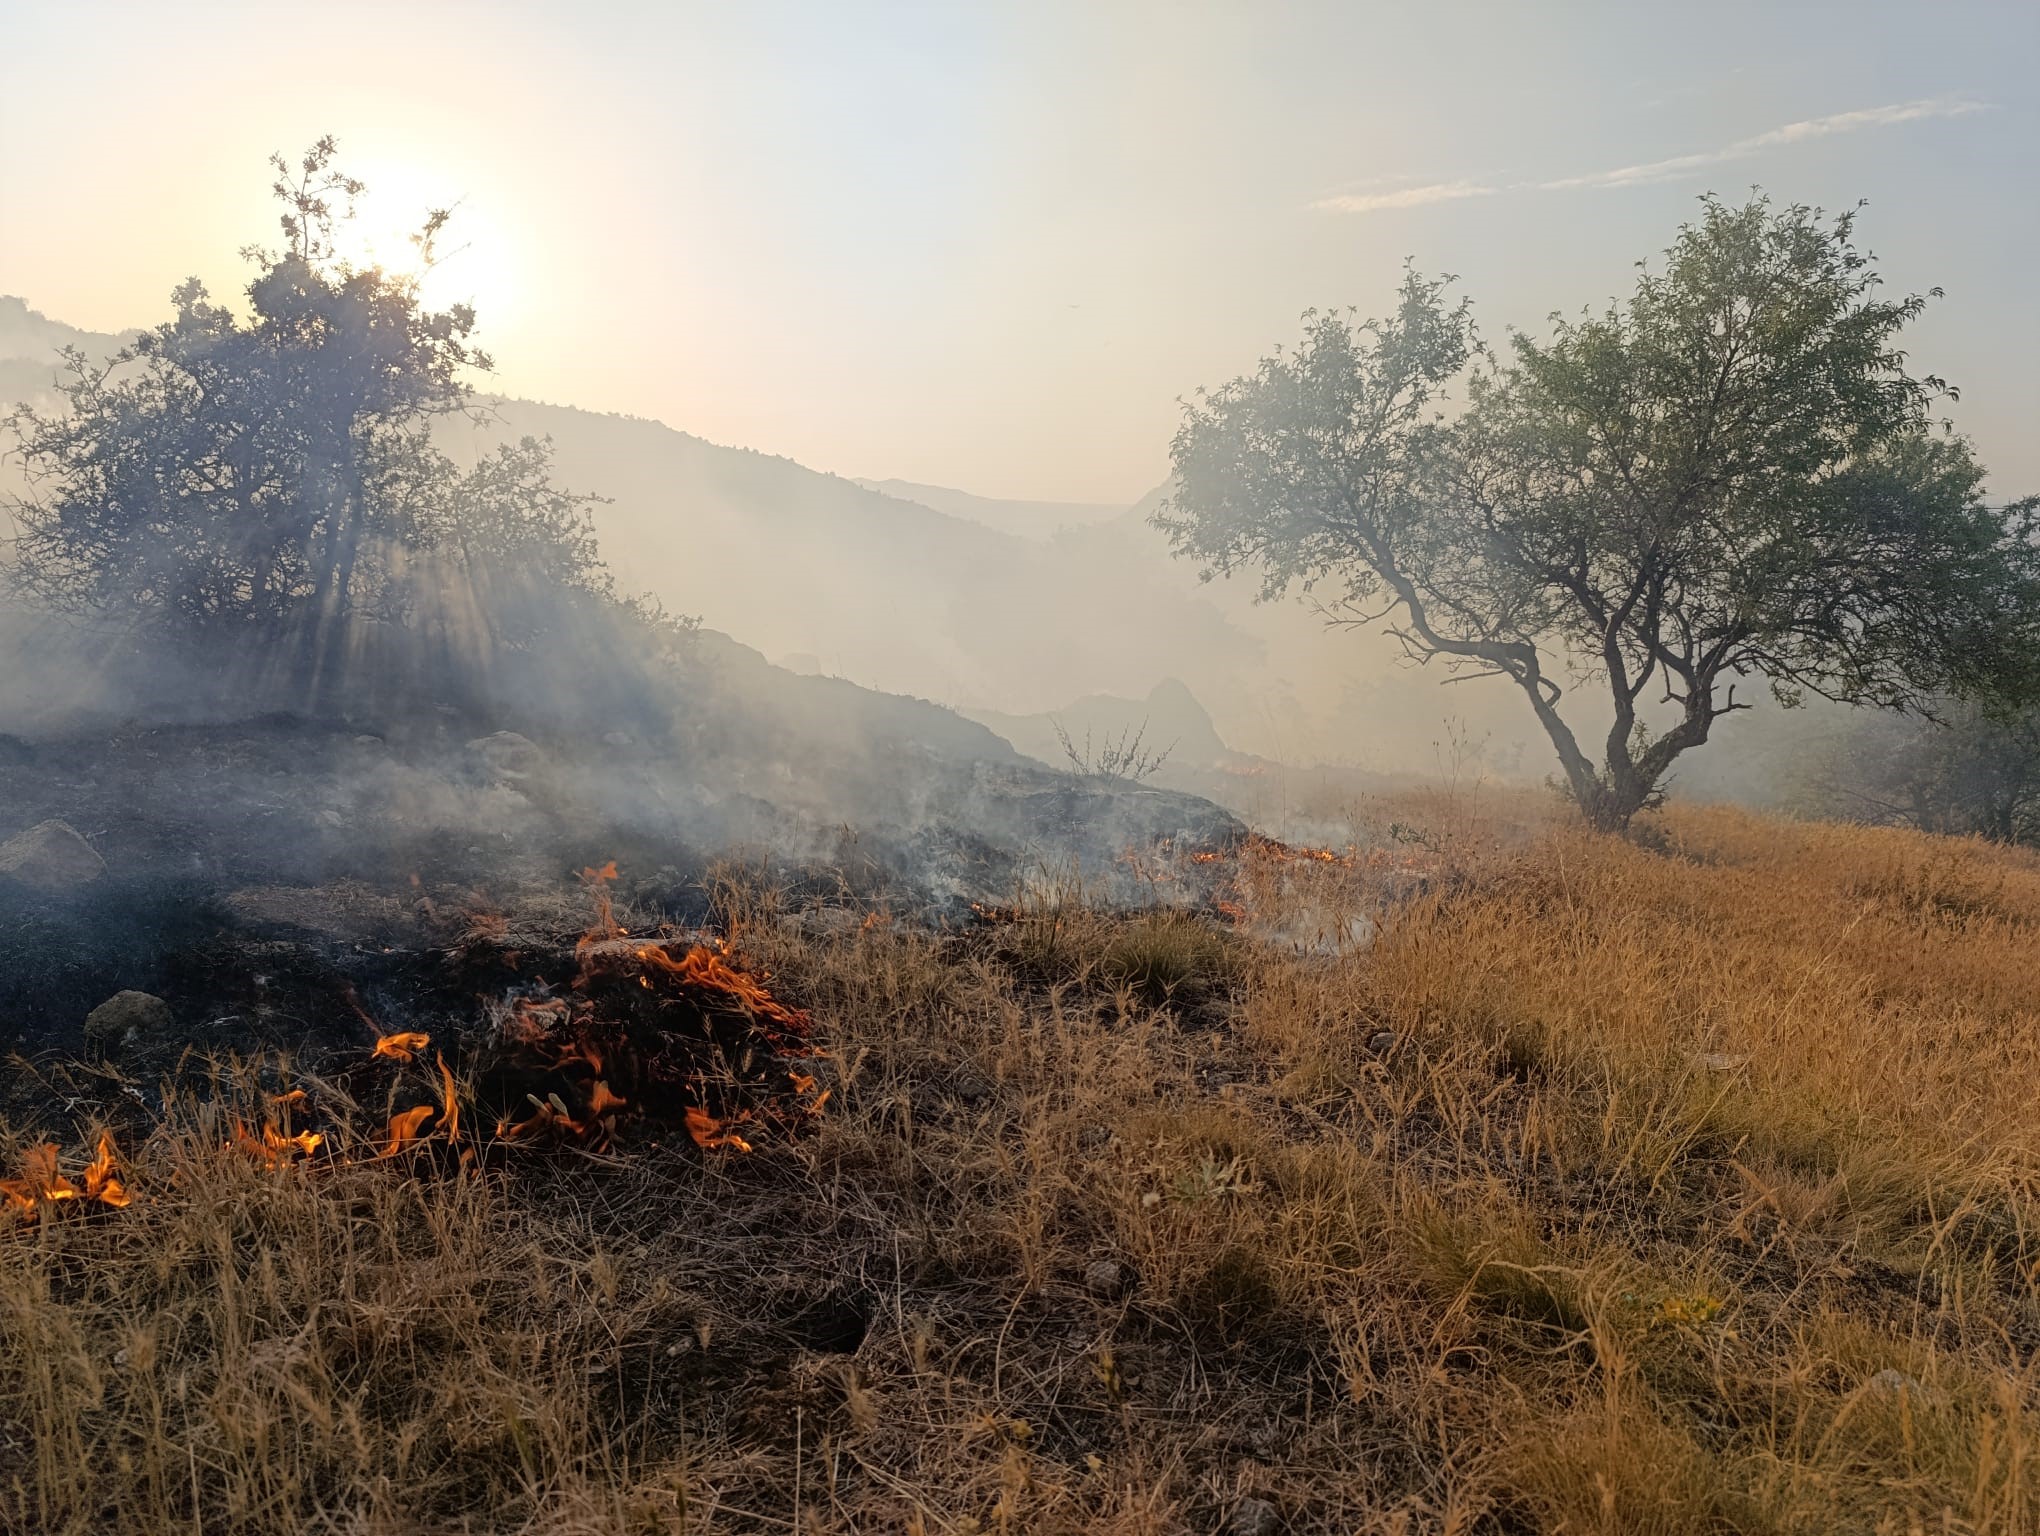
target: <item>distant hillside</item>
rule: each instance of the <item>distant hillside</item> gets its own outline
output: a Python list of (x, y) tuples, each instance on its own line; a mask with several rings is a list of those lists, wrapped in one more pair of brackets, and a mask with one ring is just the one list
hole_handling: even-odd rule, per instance
[(594, 511), (605, 557), (627, 590), (645, 590), (784, 661), (879, 688), (1026, 713), (1092, 690), (1143, 692), (1172, 671), (1210, 675), (1256, 666), (1258, 645), (1166, 560), (1096, 565), (1057, 542), (1024, 539), (779, 458), (713, 444), (655, 422), (519, 401), (497, 403), (492, 424), (448, 423), (441, 440), (464, 462), (505, 436), (551, 436), (560, 483), (610, 499)]
[[(1427, 767), (1448, 711), (1469, 719), (1503, 746), (1523, 738), (1539, 763), (1543, 745), (1519, 699), (1494, 680), (1440, 693), (1437, 674), (1398, 667), (1393, 644), (1380, 635), (1327, 631), (1319, 617), (1297, 602), (1259, 605), (1251, 580), (1202, 583), (1148, 522), (1162, 489), (1135, 506), (1002, 500), (898, 480), (857, 482), (766, 454), (714, 444), (654, 421), (526, 401), (494, 400), (492, 420), (444, 422), (440, 442), (461, 464), (521, 434), (551, 437), (561, 484), (605, 498), (592, 512), (603, 553), (624, 591), (649, 593), (799, 671), (837, 675), (867, 686), (1013, 717), (1042, 716), (1081, 696), (1142, 700), (1165, 679), (1180, 679), (1228, 744), (1292, 763), (1335, 760), (1379, 768)], [(59, 346), (105, 354), (124, 339), (66, 327), (14, 299), (0, 299), (0, 401), (49, 400)], [(21, 487), (19, 461), (0, 461), (0, 497)]]
[(959, 490), (898, 479), (875, 480), (861, 479), (855, 483), (883, 494), (914, 502), (1017, 536), (1036, 539), (1049, 537), (1062, 527), (1094, 524), (1124, 515), (1126, 506), (1114, 503), (1084, 503), (987, 498)]
[(0, 415), (20, 401), (45, 404), (55, 399), (55, 386), (61, 365), (61, 350), (72, 346), (96, 359), (113, 353), (136, 333), (131, 331), (116, 335), (85, 331), (54, 320), (33, 309), (20, 297), (0, 295)]

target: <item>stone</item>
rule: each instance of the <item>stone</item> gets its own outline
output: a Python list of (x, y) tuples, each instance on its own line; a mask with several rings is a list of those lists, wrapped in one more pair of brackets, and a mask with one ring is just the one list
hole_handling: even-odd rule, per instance
[(797, 923), (801, 931), (815, 937), (840, 939), (856, 934), (864, 925), (864, 915), (851, 908), (826, 906), (807, 909), (798, 915)]
[(1104, 1300), (1116, 1300), (1124, 1296), (1131, 1287), (1132, 1276), (1127, 1267), (1114, 1258), (1101, 1258), (1088, 1265), (1084, 1274), (1085, 1288), (1090, 1294)]
[(74, 828), (59, 820), (46, 820), (0, 844), (0, 874), (46, 893), (59, 894), (77, 890), (99, 878), (106, 871), (106, 862)]
[(1231, 1536), (1274, 1536), (1283, 1528), (1280, 1513), (1271, 1502), (1255, 1497), (1248, 1497), (1241, 1500), (1234, 1510), (1229, 1529)]
[(1382, 1029), (1371, 1035), (1367, 1043), (1367, 1048), (1372, 1055), (1384, 1056), (1392, 1052), (1399, 1040), (1398, 1032), (1388, 1029)]
[(167, 1036), (175, 1024), (169, 1006), (160, 997), (134, 990), (123, 990), (102, 1003), (87, 1016), (84, 1028), (88, 1054), (104, 1057), (116, 1057)]
[(492, 775), (507, 780), (521, 780), (539, 771), (544, 766), (545, 756), (542, 748), (518, 732), (500, 731), (490, 735), (470, 740), (466, 745), (468, 751), (478, 757)]
[(971, 1068), (965, 1066), (953, 1076), (948, 1085), (948, 1093), (959, 1103), (967, 1107), (974, 1107), (981, 1104), (991, 1097), (995, 1091), (992, 1083)]

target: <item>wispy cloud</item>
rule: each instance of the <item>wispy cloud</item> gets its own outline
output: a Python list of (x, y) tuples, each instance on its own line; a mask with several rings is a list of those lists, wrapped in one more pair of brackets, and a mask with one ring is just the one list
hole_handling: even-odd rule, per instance
[(1768, 150), (1811, 140), (1926, 119), (1959, 117), (1990, 110), (1990, 104), (1963, 98), (1941, 97), (1856, 110), (1793, 122), (1715, 149), (1543, 181), (1503, 184), (1465, 179), (1374, 191), (1343, 192), (1316, 200), (1309, 206), (1318, 211), (1356, 215), (1526, 190), (1551, 191), (1645, 185), (1676, 179), (1713, 166), (1754, 157)]
[(1321, 211), (1348, 213), (1365, 213), (1491, 195), (1502, 189), (1496, 186), (1468, 180), (1461, 180), (1404, 187), (1387, 191), (1337, 194), (1317, 200), (1310, 206)]
[(1957, 117), (1988, 110), (1987, 104), (1965, 99), (1934, 98), (1828, 115), (1794, 122), (1713, 150), (1536, 183), (1539, 191), (1641, 185), (1674, 179), (1710, 166), (1748, 158), (1772, 148), (1849, 133), (1865, 128), (1890, 126), (1923, 119)]

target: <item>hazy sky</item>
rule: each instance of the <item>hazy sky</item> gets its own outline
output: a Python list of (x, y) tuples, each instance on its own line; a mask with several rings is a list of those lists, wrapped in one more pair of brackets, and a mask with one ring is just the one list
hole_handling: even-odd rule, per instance
[(1130, 501), (1161, 478), (1178, 395), (1246, 369), (1313, 305), (1383, 305), (1403, 257), (1460, 274), (1490, 331), (1607, 297), (1711, 188), (1840, 206), (1868, 198), (1862, 229), (1895, 285), (1948, 290), (1915, 334), (1915, 362), (1963, 386), (1958, 420), (1978, 438), (2000, 491), (2040, 490), (2040, 307), (2032, 280), (2040, 244), (2040, 3), (1983, 4), (1132, 4), (480, 4), (326, 5), (0, 0), (0, 286), (55, 317), (102, 330), (162, 318), (173, 282), (193, 271), (231, 292), (239, 245), (273, 235), (263, 158), (331, 131), (371, 190), (368, 229), (383, 250), (423, 207), (460, 198), (469, 247), (434, 278), (440, 295), (473, 294), (509, 391), (638, 415), (845, 474), (902, 477), (1011, 496)]

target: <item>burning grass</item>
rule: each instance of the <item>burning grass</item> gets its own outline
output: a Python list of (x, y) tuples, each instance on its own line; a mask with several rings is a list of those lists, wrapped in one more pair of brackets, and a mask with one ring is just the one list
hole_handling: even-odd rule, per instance
[[(43, 1155), (40, 1135), (5, 1145), (35, 1206), (0, 1237), (0, 1530), (1207, 1532), (1262, 1498), (1293, 1532), (2032, 1532), (2040, 1521), (2040, 974), (2040, 869), (2030, 857), (1966, 844), (1688, 809), (1666, 818), (1661, 852), (1551, 829), (1420, 887), (1363, 859), (1308, 862), (1375, 925), (1371, 944), (1323, 948), (1233, 925), (1037, 901), (967, 935), (786, 923), (766, 893), (725, 892), (747, 975), (772, 974), (765, 998), (722, 992), (767, 1047), (742, 1071), (693, 1022), (650, 1051), (670, 971), (718, 980), (719, 951), (601, 930), (570, 977), (501, 999), (504, 1017), (538, 1011), (532, 1062), (501, 1048), (555, 1118), (502, 1144), (484, 1057), (440, 1067), (438, 1040), (363, 1068), (382, 1098), (253, 1063), (173, 1102), (151, 1136)], [(425, 1154), (454, 1107), (490, 1155)], [(669, 1087), (681, 1130), (668, 1139), (627, 1112)], [(389, 1114), (418, 1110), (417, 1134), (380, 1159)]]

